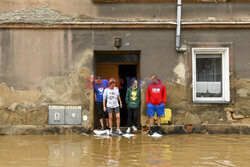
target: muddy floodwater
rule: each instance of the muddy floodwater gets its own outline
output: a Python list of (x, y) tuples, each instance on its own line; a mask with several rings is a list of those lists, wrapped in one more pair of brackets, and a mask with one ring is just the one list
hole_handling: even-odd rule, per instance
[(145, 166), (184, 167), (208, 167), (210, 166), (233, 167), (237, 166), (242, 167), (246, 167), (250, 166), (250, 135), (170, 135), (159, 138), (151, 138), (146, 135), (139, 134), (135, 137), (131, 138), (126, 138), (121, 136), (107, 137), (100, 137), (91, 135), (87, 136), (79, 135), (40, 135), (12, 136), (0, 136), (0, 166), (7, 167), (72, 167), (95, 166)]

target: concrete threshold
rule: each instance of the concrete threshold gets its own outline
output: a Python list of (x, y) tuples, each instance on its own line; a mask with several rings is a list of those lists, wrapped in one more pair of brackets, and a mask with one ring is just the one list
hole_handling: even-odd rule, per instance
[(190, 124), (188, 125), (162, 125), (161, 127), (164, 133), (167, 134), (250, 134), (250, 125), (240, 124), (214, 124), (198, 125), (194, 125)]
[[(216, 124), (198, 125), (194, 125), (191, 124), (187, 125), (162, 125), (161, 127), (164, 133), (168, 135), (173, 134), (250, 134), (250, 125), (236, 124)], [(0, 135), (34, 135), (55, 134), (91, 134), (92, 130), (87, 129), (80, 125), (48, 125), (44, 126), (26, 125), (0, 125)], [(121, 128), (125, 133), (126, 129), (127, 128)], [(142, 133), (146, 133), (147, 132), (142, 129)]]

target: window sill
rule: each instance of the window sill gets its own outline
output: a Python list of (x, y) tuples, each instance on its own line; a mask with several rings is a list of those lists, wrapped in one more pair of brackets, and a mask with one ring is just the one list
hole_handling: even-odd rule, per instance
[(194, 102), (192, 103), (197, 104), (226, 104), (230, 103), (230, 101), (222, 99), (215, 99), (217, 100), (213, 99), (196, 99), (192, 101)]

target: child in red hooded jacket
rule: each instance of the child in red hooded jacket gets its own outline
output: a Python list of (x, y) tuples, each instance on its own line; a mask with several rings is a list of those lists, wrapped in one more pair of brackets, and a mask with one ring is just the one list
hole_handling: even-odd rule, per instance
[[(151, 83), (148, 87), (147, 90), (146, 96), (147, 108), (147, 114), (150, 118), (150, 128), (148, 134), (151, 135), (155, 132), (162, 134), (162, 132), (160, 128), (161, 122), (161, 115), (162, 117), (165, 113), (165, 107), (164, 105), (166, 101), (167, 94), (165, 85), (158, 79), (156, 75), (152, 75), (150, 79)], [(156, 111), (157, 117), (157, 123), (159, 125), (154, 128), (153, 126), (154, 124), (154, 117)]]

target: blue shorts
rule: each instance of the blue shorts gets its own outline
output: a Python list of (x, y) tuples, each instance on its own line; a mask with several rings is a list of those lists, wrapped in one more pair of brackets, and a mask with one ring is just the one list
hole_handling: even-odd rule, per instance
[(165, 113), (165, 107), (163, 103), (162, 103), (158, 105), (154, 105), (150, 103), (148, 104), (147, 105), (147, 115), (150, 116), (155, 116), (155, 111), (157, 114), (157, 116), (163, 116)]

